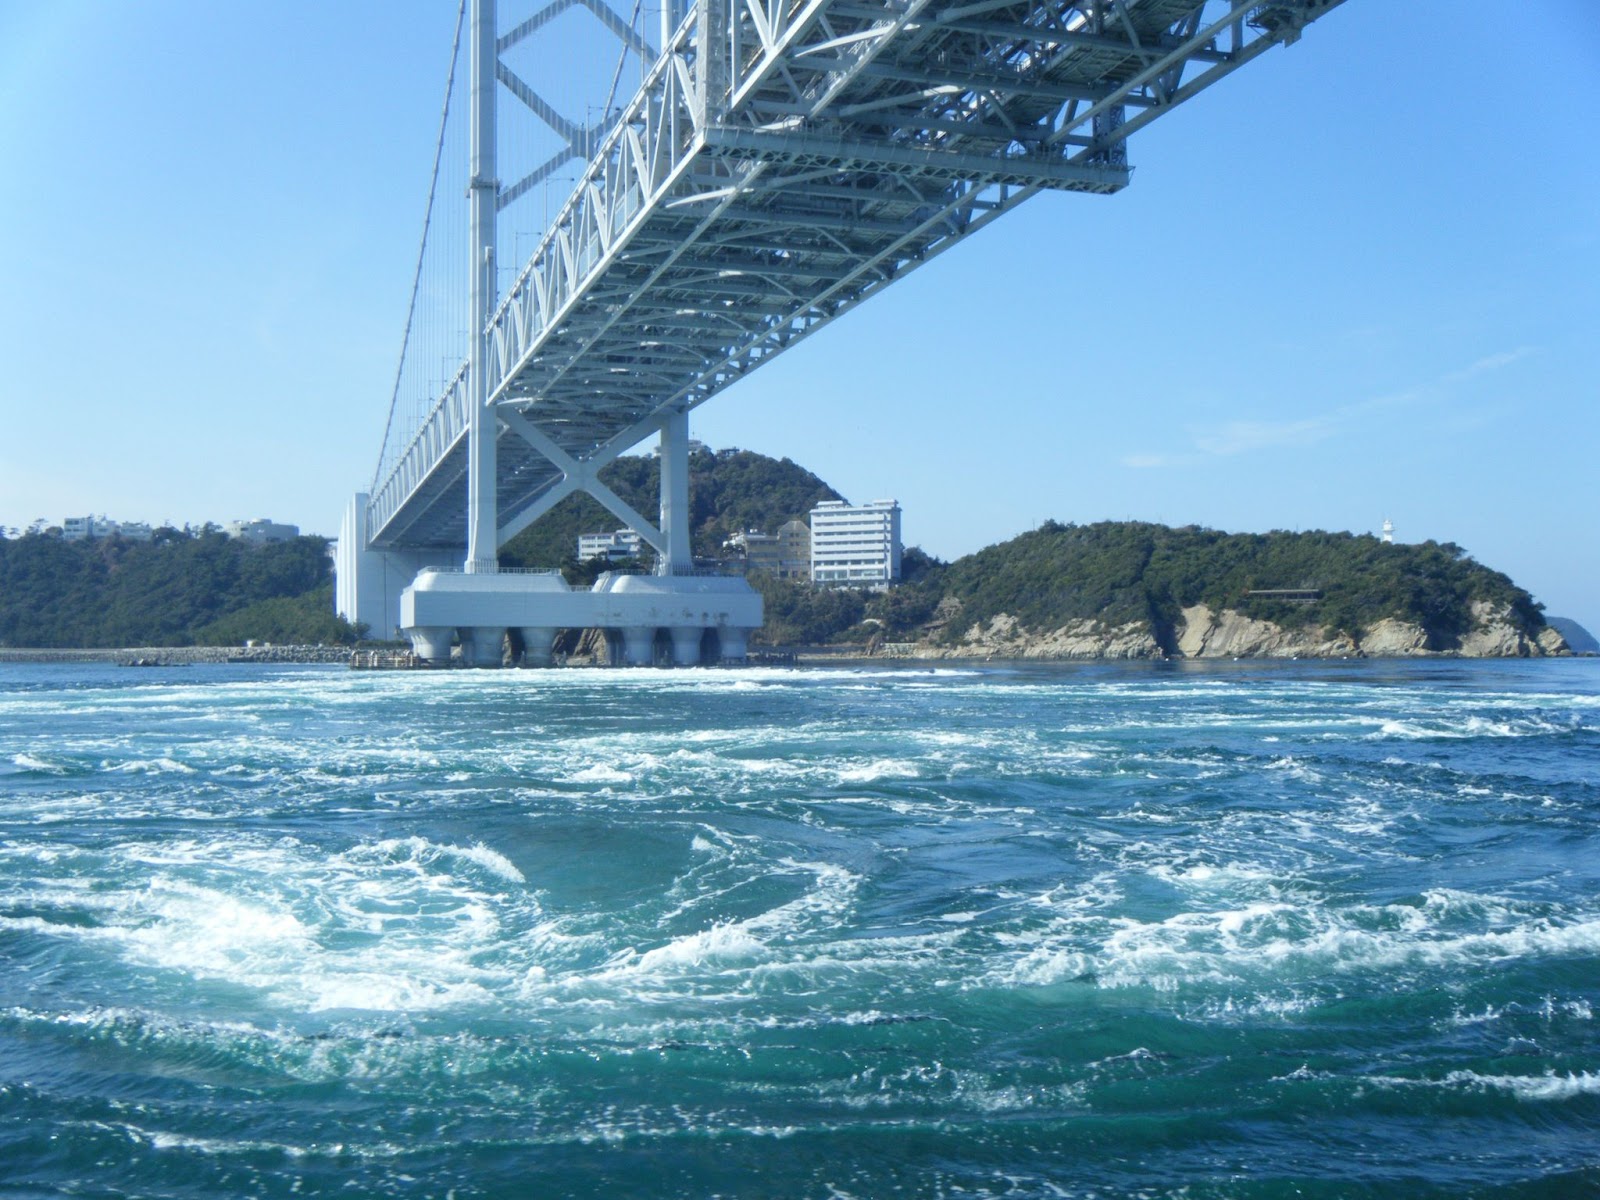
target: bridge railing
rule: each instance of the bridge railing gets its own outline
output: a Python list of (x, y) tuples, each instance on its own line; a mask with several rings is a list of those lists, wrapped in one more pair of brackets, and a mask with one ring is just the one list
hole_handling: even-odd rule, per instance
[(468, 364), (463, 363), (428, 416), (422, 423), (398, 458), (390, 473), (370, 498), (368, 504), (368, 527), (375, 535), (384, 530), (403, 504), (416, 490), (434, 467), (465, 434), (469, 417), (470, 391), (468, 384)]
[(670, 189), (682, 165), (692, 158), (705, 107), (694, 103), (699, 90), (694, 13), (690, 13), (596, 152), (593, 159), (492, 317), (488, 372), (491, 403), (503, 394), (504, 389), (549, 330), (558, 327), (591, 278), (603, 271), (612, 253), (626, 242), (629, 225)]

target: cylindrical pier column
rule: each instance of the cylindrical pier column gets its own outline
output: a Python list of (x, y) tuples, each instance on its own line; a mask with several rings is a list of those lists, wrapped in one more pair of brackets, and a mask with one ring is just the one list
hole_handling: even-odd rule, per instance
[(453, 629), (446, 627), (418, 627), (404, 630), (411, 643), (413, 651), (420, 659), (434, 663), (447, 663), (450, 657)]
[(521, 627), (519, 631), (523, 642), (524, 648), (521, 665), (525, 667), (549, 667), (553, 660), (553, 645), (556, 629), (549, 627)]
[(625, 650), (625, 663), (629, 666), (643, 666), (654, 665), (654, 641), (655, 631), (653, 627), (624, 627), (622, 631)]
[(673, 661), (676, 666), (695, 666), (700, 664), (700, 651), (703, 628), (698, 626), (677, 626), (669, 628), (673, 649)]
[(742, 628), (718, 627), (720, 656), (723, 661), (742, 660), (747, 657), (747, 630)]
[(500, 667), (503, 662), (503, 642), (505, 631), (502, 627), (473, 627), (461, 629), (463, 664), (476, 667)]

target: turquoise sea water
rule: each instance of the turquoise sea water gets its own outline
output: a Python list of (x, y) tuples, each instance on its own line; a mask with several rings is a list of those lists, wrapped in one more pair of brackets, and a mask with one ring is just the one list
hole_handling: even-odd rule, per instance
[(338, 668), (0, 666), (0, 1197), (404, 1196), (409, 1197), (1584, 1197), (1600, 1190), (1600, 661), (1566, 660), (721, 671), (354, 673)]

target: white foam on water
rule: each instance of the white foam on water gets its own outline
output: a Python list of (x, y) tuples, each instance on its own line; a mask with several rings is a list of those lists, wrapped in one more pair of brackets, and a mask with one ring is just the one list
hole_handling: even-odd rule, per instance
[[(766, 868), (786, 874), (809, 873), (813, 882), (801, 896), (739, 921), (712, 921), (707, 927), (668, 939), (665, 943), (644, 949), (630, 945), (615, 950), (596, 967), (581, 963), (526, 980), (528, 998), (542, 994), (632, 1005), (651, 997), (659, 999), (672, 994), (735, 995), (748, 989), (756, 972), (799, 970), (813, 975), (831, 968), (830, 957), (842, 952), (832, 933), (844, 924), (860, 880), (855, 874), (834, 864), (783, 859)], [(671, 911), (681, 915), (687, 904)]]
[(574, 783), (594, 783), (623, 784), (635, 782), (635, 775), (603, 763), (596, 763), (567, 775), (563, 781)]
[[(361, 843), (331, 856), (292, 839), (186, 839), (128, 844), (82, 867), (96, 878), (96, 887), (68, 891), (58, 881), (28, 885), (21, 899), (46, 909), (46, 917), (8, 918), (4, 923), (69, 941), (202, 985), (221, 983), (251, 990), (268, 1007), (311, 1012), (347, 1008), (380, 1011), (415, 1011), (490, 1004), (527, 970), (507, 932), (534, 923), (539, 909), (522, 873), (506, 856), (482, 843), (452, 846), (416, 837)], [(53, 921), (47, 916), (54, 909), (89, 916), (89, 921)]]
[(1432, 718), (1394, 718), (1383, 720), (1376, 731), (1368, 734), (1368, 738), (1394, 738), (1408, 740), (1437, 739), (1464, 740), (1489, 738), (1498, 739), (1547, 736), (1574, 732), (1583, 726), (1574, 718), (1555, 720), (1543, 715), (1531, 714), (1516, 718), (1490, 718), (1474, 713), (1455, 712)]
[[(1422, 904), (1332, 906), (1307, 900), (1250, 899), (1230, 907), (1194, 909), (1147, 921), (1049, 904), (1058, 914), (1043, 928), (999, 940), (1015, 948), (1015, 956), (992, 964), (985, 978), (1004, 984), (1035, 986), (1092, 978), (1100, 987), (1149, 987), (1168, 992), (1195, 985), (1227, 984), (1277, 992), (1307, 980), (1327, 981), (1356, 974), (1410, 972), (1475, 972), (1537, 957), (1587, 957), (1600, 953), (1600, 916), (1574, 916), (1562, 922), (1520, 911), (1508, 901), (1440, 889), (1424, 895)], [(1209, 895), (1197, 887), (1191, 902), (1204, 905)], [(1252, 880), (1246, 879), (1236, 891), (1248, 897)], [(1184, 871), (1168, 876), (1183, 881)]]
[(1562, 1074), (1550, 1072), (1537, 1076), (1482, 1075), (1471, 1071), (1458, 1071), (1446, 1076), (1445, 1083), (1452, 1084), (1478, 1085), (1512, 1092), (1521, 1101), (1562, 1101), (1585, 1095), (1600, 1095), (1600, 1072), (1582, 1072)]
[(1539, 1075), (1515, 1075), (1485, 1074), (1470, 1070), (1454, 1070), (1437, 1079), (1396, 1076), (1359, 1076), (1359, 1082), (1391, 1089), (1438, 1089), (1475, 1092), (1506, 1092), (1524, 1102), (1560, 1102), (1584, 1096), (1600, 1095), (1600, 1072), (1587, 1071), (1560, 1073), (1549, 1071)]
[(1504, 1014), (1505, 1009), (1486, 1004), (1481, 1011), (1472, 1013), (1464, 1012), (1458, 1009), (1442, 1020), (1444, 1025), (1454, 1027), (1467, 1027), (1484, 1024), (1489, 1024), (1500, 1020)]
[(1243, 888), (1252, 889), (1263, 889), (1272, 894), (1276, 893), (1275, 883), (1283, 878), (1283, 872), (1259, 864), (1242, 862), (1238, 863), (1202, 863), (1186, 866), (1156, 864), (1147, 868), (1149, 874), (1164, 881), (1202, 892)]
[(65, 773), (66, 768), (61, 765), (25, 752), (13, 755), (11, 759), (12, 764), (22, 770), (44, 772), (54, 774), (60, 774)]
[(155, 759), (118, 762), (105, 762), (101, 764), (101, 769), (112, 772), (141, 773), (157, 774), (170, 773), (189, 775), (197, 774), (197, 769), (167, 756), (163, 756)]
[(1515, 919), (1515, 907), (1503, 898), (1450, 888), (1431, 888), (1422, 892), (1422, 911), (1431, 923), (1442, 924), (1453, 919), (1465, 919), (1485, 922), (1498, 925), (1507, 923)]
[(1284, 993), (1273, 993), (1242, 995), (1229, 994), (1225, 996), (1206, 1000), (1187, 1014), (1200, 1019), (1229, 1021), (1261, 1019), (1282, 1020), (1296, 1018), (1315, 1009), (1325, 1002), (1325, 997), (1301, 994), (1291, 991)]
[(501, 878), (514, 883), (527, 883), (526, 877), (510, 860), (500, 853), (479, 842), (467, 847), (444, 846), (441, 850), (447, 855), (464, 858), (484, 867)]
[[(284, 1143), (247, 1139), (206, 1138), (163, 1131), (153, 1131), (128, 1123), (122, 1123), (118, 1126), (132, 1141), (141, 1142), (158, 1151), (179, 1151), (215, 1156), (229, 1156), (244, 1153), (280, 1153), (293, 1160), (319, 1153), (315, 1147), (302, 1147)], [(336, 1147), (336, 1152), (343, 1152), (343, 1144)]]
[(172, 1151), (218, 1157), (230, 1157), (243, 1154), (280, 1153), (291, 1159), (317, 1158), (342, 1159), (349, 1158), (386, 1160), (416, 1153), (418, 1146), (413, 1143), (404, 1144), (386, 1141), (368, 1142), (357, 1140), (310, 1143), (302, 1146), (258, 1139), (207, 1138), (164, 1131), (147, 1130), (131, 1123), (123, 1122), (114, 1126), (132, 1140), (143, 1143), (157, 1151)]
[(763, 955), (767, 947), (744, 923), (714, 924), (710, 929), (681, 937), (638, 956), (630, 962), (639, 972), (652, 973), (686, 967), (698, 967), (711, 963), (736, 962), (754, 959)]
[(871, 782), (883, 779), (896, 779), (917, 778), (920, 772), (915, 764), (902, 759), (886, 759), (875, 760), (867, 764), (840, 769), (837, 774), (839, 781), (848, 783)]
[(131, 898), (138, 911), (138, 923), (119, 929), (120, 938), (130, 957), (141, 964), (177, 970), (192, 977), (222, 979), (269, 987), (278, 981), (284, 963), (311, 958), (315, 948), (309, 929), (291, 912), (274, 904), (255, 903), (218, 890), (177, 881), (156, 879), (142, 897)]

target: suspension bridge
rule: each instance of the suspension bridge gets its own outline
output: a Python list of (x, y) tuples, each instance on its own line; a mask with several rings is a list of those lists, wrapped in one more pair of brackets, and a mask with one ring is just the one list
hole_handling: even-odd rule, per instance
[[(423, 659), (444, 659), (459, 639), (465, 661), (498, 665), (506, 630), (516, 630), (530, 663), (544, 662), (556, 628), (613, 629), (621, 661), (645, 662), (665, 630), (676, 662), (743, 655), (746, 634), (761, 623), (760, 598), (741, 581), (695, 574), (687, 518), (688, 411), (1042, 190), (1111, 195), (1129, 184), (1128, 141), (1134, 133), (1277, 45), (1289, 43), (1342, 0), (661, 0), (656, 10), (612, 8), (606, 0), (551, 0), (515, 24), (498, 21), (495, 0), (463, 0), (450, 66), (418, 271), (382, 452), (369, 487), (348, 506), (338, 543), (338, 610), (385, 635), (401, 627)], [(603, 578), (592, 591), (572, 591), (558, 575), (499, 572), (497, 549), (573, 492), (589, 493), (656, 550), (657, 574)], [(600, 481), (600, 468), (649, 437), (659, 437), (662, 503), (655, 522), (637, 512)], [(503, 267), (504, 249), (533, 246)]]

